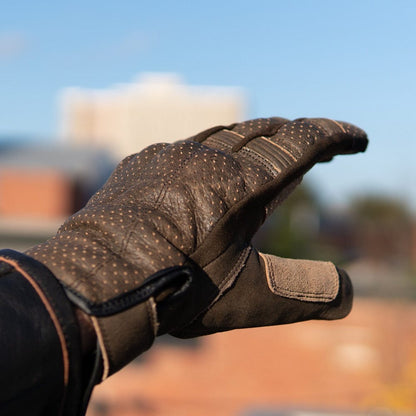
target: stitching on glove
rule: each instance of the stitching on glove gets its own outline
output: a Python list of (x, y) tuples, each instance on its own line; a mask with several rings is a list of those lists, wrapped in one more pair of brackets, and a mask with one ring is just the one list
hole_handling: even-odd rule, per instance
[(239, 152), (243, 154), (250, 159), (253, 159), (262, 165), (267, 171), (271, 176), (275, 177), (282, 171), (278, 167), (263, 156), (259, 153), (251, 148), (243, 147)]
[(214, 136), (211, 136), (207, 139), (211, 140), (209, 141), (219, 147), (224, 147), (231, 151), (232, 146), (228, 143)]
[(233, 283), (240, 273), (244, 267), (247, 260), (252, 250), (251, 245), (242, 251), (237, 261), (225, 278), (221, 281), (219, 285), (220, 293), (217, 297), (213, 302), (215, 302)]
[(106, 348), (105, 349), (106, 341), (107, 337), (103, 335), (104, 327), (100, 326), (97, 320), (98, 319), (91, 315), (91, 319), (96, 333), (102, 356), (103, 366), (103, 372), (102, 376), (101, 381), (103, 381), (107, 378), (108, 378), (110, 368), (108, 352)]
[(264, 136), (262, 136), (258, 138), (266, 141), (279, 149), (284, 153), (290, 157), (294, 162), (297, 162), (298, 159), (286, 149), (277, 143), (274, 142), (268, 138)]
[[(249, 246), (244, 249), (241, 252), (238, 259), (231, 270), (223, 280), (219, 283), (218, 287), (220, 291), (210, 304), (195, 317), (188, 325), (190, 325), (195, 321), (202, 315), (212, 308), (215, 303), (225, 294), (226, 290), (230, 288), (233, 284), (245, 266), (246, 262), (250, 255), (252, 250), (253, 250), (252, 246)], [(207, 265), (212, 264), (219, 256)], [(222, 255), (226, 250), (221, 253)]]
[(235, 123), (228, 126), (216, 126), (208, 129), (200, 133), (195, 136), (190, 138), (190, 140), (199, 143), (201, 143), (207, 139), (214, 134), (225, 129), (231, 129), (235, 127), (238, 123)]
[(332, 119), (327, 119), (330, 121), (336, 124), (342, 131), (342, 132), (346, 134), (347, 133), (343, 126), (338, 122), (337, 121)]
[[(255, 139), (260, 137), (256, 131), (253, 135), (253, 133), (249, 134), (246, 136), (242, 136), (243, 140), (232, 148), (233, 152), (236, 152), (240, 150), (245, 146), (251, 141)], [(287, 121), (283, 121), (273, 127), (273, 135), (277, 134), (277, 133), (281, 127), (287, 123)]]
[(234, 135), (241, 139), (245, 140), (246, 138), (245, 136), (239, 133), (229, 129), (224, 129), (224, 131), (225, 131), (232, 134), (233, 135)]
[(156, 303), (153, 298), (152, 296), (145, 304), (146, 306), (148, 319), (150, 323), (150, 325), (153, 329), (153, 334), (156, 338), (158, 331), (159, 325), (157, 313), (157, 307)]

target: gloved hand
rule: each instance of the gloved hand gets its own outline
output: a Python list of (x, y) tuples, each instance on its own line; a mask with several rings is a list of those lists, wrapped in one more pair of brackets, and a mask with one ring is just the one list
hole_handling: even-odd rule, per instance
[(351, 124), (324, 119), (299, 119), (291, 122), (281, 117), (248, 121), (226, 127), (215, 127), (189, 139), (172, 144), (156, 144), (122, 161), (102, 189), (94, 195), (83, 209), (68, 219), (53, 238), (26, 253), (46, 265), (62, 283), (69, 298), (92, 319), (102, 351), (104, 362), (104, 378), (120, 368), (151, 345), (156, 335), (170, 333), (183, 338), (236, 328), (280, 324), (309, 319), (336, 319), (345, 316), (351, 309), (352, 289), (348, 276), (331, 263), (302, 260), (289, 260), (260, 253), (251, 246), (251, 239), (266, 218), (300, 181), (303, 175), (317, 162), (330, 160), (335, 154), (346, 154), (364, 151), (367, 145), (366, 133)]

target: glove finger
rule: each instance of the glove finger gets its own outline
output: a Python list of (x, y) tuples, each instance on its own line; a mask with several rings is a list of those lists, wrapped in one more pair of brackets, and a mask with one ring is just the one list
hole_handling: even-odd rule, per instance
[(296, 176), (301, 176), (317, 162), (330, 160), (334, 156), (338, 154), (350, 154), (365, 151), (368, 143), (366, 133), (354, 125), (344, 122), (321, 118), (299, 119), (290, 121), (280, 118), (271, 118), (253, 120), (234, 125), (233, 127), (216, 130), (210, 135), (205, 135), (202, 141), (204, 145), (222, 150), (233, 155), (248, 171), (246, 175), (249, 181), (254, 182), (256, 188), (274, 179), (278, 182), (286, 185)]
[(231, 288), (220, 296), (209, 308), (188, 326), (177, 331), (173, 335), (186, 338), (239, 328), (255, 327), (284, 324), (313, 319), (323, 319), (330, 320), (343, 318), (350, 312), (352, 304), (352, 286), (349, 278), (345, 271), (336, 268), (332, 263), (316, 261), (286, 259), (259, 253), (253, 249), (242, 272)]
[(246, 121), (235, 125), (232, 130), (233, 132), (241, 135), (242, 136), (240, 141), (234, 145), (233, 150), (234, 152), (239, 150), (253, 139), (263, 136), (267, 136), (267, 137), (275, 135), (283, 125), (289, 122), (289, 120), (284, 118), (278, 117), (273, 117), (269, 118), (262, 118), (251, 120)]
[(227, 152), (231, 152), (234, 146), (241, 148), (242, 147), (251, 140), (262, 135), (269, 136), (276, 134), (280, 127), (290, 120), (279, 117), (272, 117), (270, 118), (260, 118), (232, 124), (228, 126), (217, 126), (206, 130), (188, 139), (191, 141), (195, 141), (216, 149), (222, 150)]
[[(338, 154), (346, 154), (364, 151), (369, 143), (365, 132), (352, 124), (320, 118), (286, 121), (280, 118), (254, 120), (238, 124), (230, 129), (221, 129), (208, 136), (204, 136), (202, 143), (207, 146), (222, 150), (230, 156), (237, 162), (239, 181), (235, 180), (234, 190), (235, 212), (238, 212), (240, 224), (249, 221), (253, 224), (252, 235), (261, 223), (290, 193), (300, 181), (303, 176), (315, 163), (328, 160)], [(229, 227), (235, 229), (236, 221)], [(248, 241), (253, 237), (248, 234)]]
[(301, 176), (316, 163), (329, 160), (338, 154), (351, 154), (364, 151), (369, 143), (365, 132), (352, 124), (320, 118), (314, 119), (300, 119), (289, 122), (281, 126), (275, 134), (270, 136), (264, 135), (256, 137), (239, 149), (240, 144), (234, 145), (234, 149), (238, 149), (239, 157), (258, 165), (263, 164), (271, 177), (282, 181), (294, 172)]
[[(190, 141), (195, 141), (200, 143), (205, 142), (208, 138), (212, 139), (215, 134), (222, 131), (224, 133), (231, 131), (235, 134), (232, 135), (237, 141), (239, 137), (238, 143), (241, 143), (241, 147), (243, 142), (247, 143), (254, 138), (263, 135), (274, 135), (282, 125), (289, 121), (288, 119), (277, 117), (272, 117), (270, 118), (260, 118), (246, 121), (239, 123), (234, 123), (228, 126), (216, 126), (208, 129), (188, 139)], [(219, 147), (221, 148), (221, 143), (219, 143)], [(216, 148), (214, 144), (211, 147)]]

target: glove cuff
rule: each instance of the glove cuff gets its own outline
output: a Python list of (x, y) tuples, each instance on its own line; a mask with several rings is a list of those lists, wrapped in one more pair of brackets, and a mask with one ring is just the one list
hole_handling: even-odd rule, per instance
[[(121, 369), (139, 355), (151, 347), (157, 334), (176, 326), (184, 325), (194, 317), (195, 299), (188, 300), (192, 305), (188, 312), (180, 313), (180, 319), (177, 315), (165, 314), (160, 319), (155, 299), (166, 298), (163, 303), (169, 306), (169, 311), (175, 308), (171, 305), (189, 298), (188, 294), (194, 273), (203, 273), (197, 265), (177, 265), (160, 270), (141, 280), (133, 275), (136, 271), (134, 264), (130, 264), (128, 271), (124, 270), (123, 283), (131, 279), (136, 285), (131, 284), (131, 290), (120, 292), (117, 286), (120, 280), (115, 277), (107, 282), (104, 276), (109, 270), (92, 265), (93, 258), (99, 255), (92, 253), (84, 258), (71, 257), (62, 267), (56, 267), (57, 251), (65, 257), (66, 249), (58, 240), (52, 249), (50, 243), (46, 242), (27, 252), (28, 255), (47, 265), (61, 285), (70, 301), (89, 316), (96, 334), (102, 358), (102, 380)], [(116, 268), (114, 275), (122, 272), (117, 267), (123, 268), (128, 264), (116, 257), (110, 266)], [(100, 296), (111, 285), (116, 296)], [(94, 247), (95, 240), (89, 240), (83, 243), (85, 247)], [(209, 279), (204, 275), (199, 285), (208, 285)], [(75, 241), (77, 235), (70, 237)], [(90, 272), (93, 267), (94, 273)]]
[(26, 255), (18, 254), (43, 267), (52, 276), (71, 303), (88, 315), (92, 323), (97, 337), (98, 351), (101, 361), (101, 373), (97, 382), (103, 381), (109, 376), (118, 371), (140, 354), (149, 349), (153, 343), (157, 329), (157, 317), (155, 304), (151, 296), (153, 290), (158, 289), (158, 285), (152, 283), (141, 285), (138, 289), (116, 297), (106, 302), (98, 303), (91, 302), (88, 298), (83, 296), (61, 279), (59, 272), (52, 267), (48, 269), (48, 250), (45, 250), (46, 254), (44, 259), (46, 266), (41, 258), (33, 256), (31, 250)]
[(102, 381), (122, 368), (142, 353), (151, 347), (154, 341), (158, 326), (155, 301), (151, 297), (148, 301), (141, 303), (121, 312), (110, 316), (100, 317), (90, 316), (92, 320), (97, 336), (98, 342), (102, 353), (103, 365)]
[[(16, 316), (17, 322), (14, 328), (9, 329), (11, 333), (16, 333), (15, 348), (26, 346), (31, 347), (27, 354), (37, 361), (43, 360), (44, 364), (35, 369), (31, 377), (38, 384), (50, 385), (49, 406), (55, 398), (51, 394), (57, 383), (62, 382), (62, 387), (60, 398), (56, 397), (60, 414), (69, 416), (84, 414), (94, 384), (90, 378), (95, 375), (97, 371), (91, 371), (91, 360), (82, 355), (79, 325), (72, 305), (66, 296), (62, 287), (51, 272), (41, 263), (21, 253), (11, 250), (0, 250), (0, 282), (5, 285), (4, 289), (13, 303), (14, 313), (10, 316)], [(10, 363), (11, 368), (16, 367), (15, 372), (20, 372), (18, 367), (26, 364), (17, 361)], [(52, 368), (55, 376), (51, 376)]]

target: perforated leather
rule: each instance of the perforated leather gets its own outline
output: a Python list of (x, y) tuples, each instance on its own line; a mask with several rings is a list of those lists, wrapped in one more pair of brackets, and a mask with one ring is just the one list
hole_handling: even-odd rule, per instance
[[(100, 191), (95, 194), (84, 208), (66, 221), (55, 237), (26, 253), (47, 265), (73, 296), (97, 305), (135, 290), (150, 276), (164, 269), (189, 265), (201, 269), (201, 275), (193, 281), (192, 302), (187, 301), (177, 310), (166, 308), (178, 317), (165, 324), (160, 317), (167, 315), (161, 306), (158, 324), (166, 331), (176, 330), (206, 310), (232, 286), (243, 270), (251, 250), (251, 238), (267, 216), (299, 181), (304, 174), (317, 162), (331, 159), (335, 155), (364, 151), (367, 145), (366, 133), (351, 124), (325, 119), (301, 119), (290, 121), (280, 118), (266, 118), (212, 129), (186, 140), (171, 144), (157, 144), (123, 160)], [(203, 283), (205, 276), (211, 283)], [(187, 318), (179, 318), (184, 312)]]

